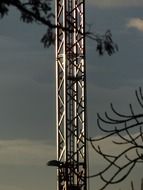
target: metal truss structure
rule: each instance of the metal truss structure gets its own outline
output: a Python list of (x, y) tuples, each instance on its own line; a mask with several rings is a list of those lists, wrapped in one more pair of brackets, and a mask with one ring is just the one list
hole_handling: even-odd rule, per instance
[(57, 171), (58, 179), (58, 190), (87, 190), (87, 170), (86, 137), (87, 124), (86, 113), (86, 76), (85, 53), (85, 0), (56, 0), (56, 23), (57, 27), (56, 32), (56, 95), (57, 129), (57, 157), (58, 167)]

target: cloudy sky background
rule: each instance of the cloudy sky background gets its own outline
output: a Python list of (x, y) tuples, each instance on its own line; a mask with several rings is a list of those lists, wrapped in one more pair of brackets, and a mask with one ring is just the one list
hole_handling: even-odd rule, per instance
[[(44, 49), (40, 43), (40, 39), (45, 30), (45, 27), (34, 25), (27, 25), (20, 22), (14, 9), (12, 9), (11, 13), (0, 22), (0, 132), (0, 190), (44, 190), (48, 189), (55, 190), (56, 186), (56, 173), (55, 169), (46, 167), (47, 160), (55, 159), (56, 155), (55, 136), (56, 132), (55, 123), (55, 71), (54, 48)], [(132, 103), (137, 108), (134, 90), (143, 84), (143, 74), (142, 76), (143, 65), (142, 61), (143, 57), (142, 51), (143, 47), (143, 0), (90, 0), (86, 2), (87, 7), (86, 12), (87, 23), (91, 24), (92, 31), (99, 33), (104, 33), (107, 29), (111, 29), (114, 40), (118, 43), (120, 51), (111, 57), (107, 56), (100, 57), (96, 52), (96, 46), (94, 41), (87, 40), (87, 78), (88, 100), (88, 114), (89, 136), (96, 136), (96, 112), (103, 113), (110, 110), (110, 101), (121, 111), (125, 113), (129, 111), (128, 103)], [(135, 184), (136, 189), (140, 189), (141, 170), (143, 166), (140, 166), (125, 182), (109, 189), (130, 189), (130, 180), (133, 179)], [(90, 157), (90, 161), (92, 168), (91, 173), (97, 170), (99, 165), (102, 165), (101, 161), (94, 154), (91, 150)], [(91, 190), (96, 188), (101, 184), (93, 179), (91, 182)], [(106, 150), (110, 147), (111, 152), (116, 149), (107, 144)]]

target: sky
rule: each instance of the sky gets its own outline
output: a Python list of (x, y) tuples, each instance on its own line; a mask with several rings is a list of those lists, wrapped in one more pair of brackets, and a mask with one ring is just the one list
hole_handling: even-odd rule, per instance
[[(56, 172), (54, 168), (46, 167), (47, 160), (56, 159), (56, 150), (55, 99), (55, 51), (53, 46), (45, 50), (40, 42), (40, 39), (45, 31), (45, 28), (40, 25), (29, 25), (21, 23), (15, 10), (12, 9), (8, 16), (0, 21), (0, 190), (45, 190), (49, 189), (56, 190)], [(137, 103), (134, 92), (140, 85), (142, 88), (143, 78), (142, 72), (143, 68), (142, 60), (143, 56), (142, 52), (143, 46), (143, 0), (88, 0), (86, 3), (86, 23), (91, 26), (92, 31), (103, 35), (109, 28), (112, 32), (114, 41), (119, 45), (119, 52), (110, 57), (106, 55), (102, 57), (97, 54), (96, 49), (96, 42), (88, 39), (86, 44), (87, 60), (87, 70), (88, 126), (89, 136), (97, 136), (98, 132), (96, 126), (96, 113), (104, 114), (105, 111), (110, 111), (110, 103), (112, 102), (119, 111), (129, 113), (129, 108), (128, 104), (131, 103), (137, 108)], [(130, 189), (130, 182), (133, 178), (136, 189), (140, 189), (140, 184), (142, 166), (140, 166), (132, 173), (126, 181), (117, 186), (109, 187), (109, 190), (116, 189)], [(91, 149), (89, 157), (91, 168), (91, 174), (98, 170), (98, 166), (104, 164), (95, 155)], [(91, 190), (97, 189), (101, 182), (92, 179), (90, 187)], [(112, 145), (104, 144), (103, 147), (107, 150)], [(115, 151), (114, 147), (109, 151)]]

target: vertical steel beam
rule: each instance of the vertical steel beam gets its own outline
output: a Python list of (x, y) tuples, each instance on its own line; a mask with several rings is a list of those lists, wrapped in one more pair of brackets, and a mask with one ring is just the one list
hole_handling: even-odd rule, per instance
[(58, 190), (87, 190), (87, 176), (86, 143), (86, 132), (87, 128), (86, 113), (86, 76), (85, 53), (85, 0), (55, 0), (56, 6), (56, 23), (57, 27), (56, 32), (56, 106), (57, 118), (56, 122), (57, 128), (57, 159), (60, 164), (59, 165), (57, 170), (58, 180)]

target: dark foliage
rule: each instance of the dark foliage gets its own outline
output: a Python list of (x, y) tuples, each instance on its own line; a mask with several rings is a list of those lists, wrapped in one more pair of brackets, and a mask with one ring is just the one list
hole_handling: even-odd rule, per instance
[[(51, 5), (53, 0), (1, 0), (0, 3), (0, 18), (2, 18), (7, 15), (9, 11), (11, 6), (16, 8), (20, 13), (20, 19), (24, 22), (28, 23), (32, 23), (36, 22), (36, 23), (45, 25), (47, 29), (41, 40), (41, 41), (44, 45), (44, 47), (48, 47), (55, 42), (55, 30), (54, 30), (57, 26), (55, 25), (53, 21), (54, 15), (52, 11), (52, 5)], [(105, 35), (101, 36), (95, 34), (89, 31), (85, 33), (86, 37), (96, 41), (97, 47), (96, 49), (99, 54), (99, 55), (103, 55), (105, 52), (110, 56), (118, 50), (117, 45), (113, 42), (111, 32), (109, 31), (106, 32)], [(70, 30), (62, 27), (62, 26), (60, 27), (64, 30)]]
[(108, 31), (103, 38), (98, 38), (97, 41), (97, 47), (96, 49), (99, 54), (99, 55), (103, 55), (105, 51), (106, 52), (108, 52), (106, 53), (110, 56), (116, 52), (114, 51), (118, 51), (118, 48), (116, 44), (115, 45), (112, 39), (111, 33)]
[(96, 49), (96, 50), (98, 53), (98, 54), (102, 56), (103, 55), (106, 53), (110, 56), (118, 51), (118, 45), (114, 42), (112, 38), (112, 34), (110, 30), (107, 30), (105, 34), (104, 35), (100, 35), (92, 33), (93, 32), (88, 32), (86, 33), (87, 37), (91, 39), (91, 40), (95, 40), (97, 44)]
[[(105, 189), (108, 185), (115, 184), (120, 182), (127, 178), (130, 173), (136, 165), (137, 164), (143, 164), (143, 113), (138, 113), (136, 114), (131, 104), (130, 103), (129, 109), (130, 107), (130, 113), (127, 115), (119, 113), (113, 106), (111, 103), (111, 107), (112, 115), (111, 117), (106, 111), (105, 114), (105, 118), (101, 117), (98, 113), (98, 121), (97, 119), (98, 126), (103, 135), (102, 134), (101, 138), (95, 139), (90, 139), (90, 142), (93, 148), (104, 160), (107, 165), (101, 171), (94, 175), (90, 176), (91, 177), (99, 177), (104, 183), (104, 184), (101, 189)], [(110, 154), (109, 152), (105, 153), (100, 146), (95, 145), (101, 142), (107, 143), (106, 141), (110, 139), (113, 144), (116, 145), (117, 151)], [(141, 88), (139, 88), (139, 89), (136, 93), (137, 103), (138, 101), (140, 107), (143, 109), (143, 94)], [(120, 148), (120, 151), (118, 151), (118, 148)]]
[(41, 40), (44, 44), (45, 47), (49, 47), (50, 45), (54, 43), (54, 32), (53, 30), (56, 26), (52, 23), (54, 16), (53, 12), (52, 14), (52, 10), (51, 6), (52, 0), (1, 0), (0, 3), (0, 18), (2, 18), (7, 15), (10, 10), (10, 8), (11, 6), (16, 8), (20, 13), (20, 18), (23, 22), (30, 23), (36, 23), (45, 25), (47, 29), (47, 31)]

